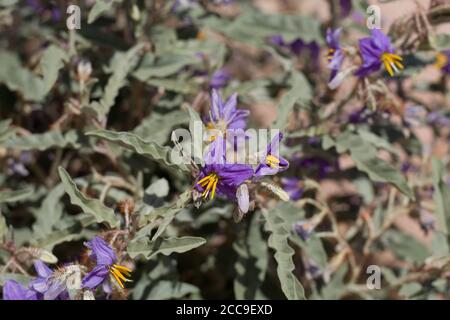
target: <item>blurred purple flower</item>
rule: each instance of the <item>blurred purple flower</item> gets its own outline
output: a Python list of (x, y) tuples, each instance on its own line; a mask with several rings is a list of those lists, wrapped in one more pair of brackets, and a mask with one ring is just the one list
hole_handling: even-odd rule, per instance
[(424, 209), (420, 209), (419, 222), (419, 224), (422, 230), (425, 234), (426, 235), (431, 231), (435, 229), (435, 218), (433, 214)]
[(295, 167), (301, 168), (305, 170), (312, 170), (317, 171), (318, 176), (319, 180), (324, 178), (331, 172), (338, 167), (338, 163), (332, 163), (328, 160), (320, 156), (315, 155), (315, 156), (302, 157), (298, 157), (292, 161), (295, 165)]
[(255, 171), (255, 176), (258, 177), (269, 175), (273, 175), (286, 170), (289, 166), (289, 162), (285, 159), (279, 155), (279, 146), (283, 136), (280, 132), (278, 135), (274, 137), (268, 145), (262, 161), (257, 167)]
[(62, 17), (62, 15), (61, 11), (56, 4), (53, 3), (53, 1), (31, 0), (27, 0), (26, 2), (28, 6), (32, 8), (35, 12), (37, 14), (43, 17), (47, 17), (48, 16), (50, 17), (52, 21), (57, 22), (61, 21)]
[(18, 175), (24, 177), (29, 175), (29, 172), (25, 166), (31, 163), (32, 161), (32, 156), (31, 152), (25, 151), (20, 154), (19, 159), (15, 159), (9, 158), (7, 161), (7, 171), (9, 175), (17, 174)]
[(367, 121), (373, 117), (375, 113), (371, 111), (368, 108), (364, 107), (358, 110), (354, 111), (352, 111), (348, 116), (348, 122), (354, 124), (366, 123)]
[(219, 69), (213, 73), (213, 74), (210, 81), (210, 88), (215, 89), (219, 89), (225, 87), (231, 79), (231, 75), (227, 70), (222, 68), (223, 69)]
[(302, 187), (301, 180), (298, 179), (294, 177), (284, 177), (281, 179), (281, 183), (284, 190), (288, 193), (291, 200), (295, 201), (299, 200), (302, 196), (304, 191)]
[(104, 291), (108, 293), (111, 291), (108, 280), (110, 273), (117, 282), (121, 288), (124, 288), (124, 282), (132, 281), (127, 278), (131, 276), (131, 270), (127, 267), (116, 264), (117, 258), (112, 247), (102, 238), (96, 235), (93, 239), (85, 244), (91, 251), (90, 259), (96, 260), (97, 265), (86, 275), (82, 281), (82, 286), (85, 288), (94, 289), (102, 283)]
[(331, 69), (330, 82), (334, 79), (341, 67), (345, 57), (343, 52), (340, 46), (340, 39), (341, 29), (332, 30), (328, 28), (326, 36), (326, 40), (328, 47), (328, 54), (327, 56), (329, 64), (328, 63), (328, 68)]
[(427, 120), (426, 118), (427, 123), (428, 123), (435, 126), (450, 126), (450, 119), (446, 116), (441, 113), (442, 112), (437, 111), (433, 111), (427, 115)]
[(290, 42), (285, 42), (284, 38), (280, 35), (274, 35), (268, 38), (269, 43), (278, 47), (289, 51), (293, 54), (297, 56), (301, 55), (304, 51), (308, 52), (313, 61), (313, 66), (316, 67), (318, 66), (318, 60), (320, 49), (319, 45), (314, 41), (309, 43), (305, 43), (302, 39), (298, 38)]
[(360, 77), (365, 77), (379, 70), (383, 64), (390, 76), (394, 76), (394, 72), (398, 72), (404, 68), (401, 62), (403, 58), (394, 53), (395, 50), (388, 36), (378, 29), (373, 29), (370, 37), (361, 39), (359, 42), (359, 47), (363, 63), (361, 67), (357, 70), (356, 75)]
[(438, 53), (436, 57), (436, 64), (435, 62), (436, 67), (443, 71), (443, 72), (448, 73), (450, 74), (450, 50), (446, 50), (448, 51), (443, 51)]
[(294, 231), (303, 241), (307, 241), (310, 237), (315, 229), (315, 225), (310, 222), (311, 221), (302, 220), (295, 223), (294, 223), (292, 227)]
[(6, 300), (38, 300), (37, 295), (35, 291), (26, 288), (15, 280), (8, 280), (4, 283), (3, 288), (3, 299)]
[(351, 13), (352, 9), (352, 0), (339, 0), (340, 8), (341, 9), (340, 13), (341, 17), (346, 17)]

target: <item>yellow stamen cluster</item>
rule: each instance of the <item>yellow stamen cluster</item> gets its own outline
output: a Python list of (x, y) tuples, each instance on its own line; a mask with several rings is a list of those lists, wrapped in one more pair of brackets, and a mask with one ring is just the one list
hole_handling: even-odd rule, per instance
[(442, 53), (438, 53), (436, 56), (436, 60), (435, 65), (438, 69), (441, 69), (445, 67), (449, 62), (447, 55), (446, 55)]
[(395, 72), (399, 72), (399, 71), (404, 69), (403, 63), (399, 62), (403, 60), (401, 56), (391, 53), (385, 53), (381, 56), (381, 60), (384, 64), (386, 69), (390, 76), (393, 76)]
[(270, 167), (275, 169), (279, 168), (279, 166), (280, 160), (274, 156), (272, 155), (267, 155), (266, 160), (266, 164), (270, 166)]
[(127, 267), (115, 264), (113, 264), (109, 269), (110, 272), (122, 289), (124, 288), (124, 282), (131, 282), (131, 280), (126, 278), (131, 276), (131, 269), (127, 268)]
[(204, 188), (202, 195), (205, 200), (211, 193), (211, 199), (213, 199), (215, 195), (217, 184), (219, 180), (219, 176), (215, 173), (211, 173), (203, 178), (197, 183)]
[(335, 51), (335, 49), (331, 48), (328, 50), (327, 59), (330, 63), (334, 55)]

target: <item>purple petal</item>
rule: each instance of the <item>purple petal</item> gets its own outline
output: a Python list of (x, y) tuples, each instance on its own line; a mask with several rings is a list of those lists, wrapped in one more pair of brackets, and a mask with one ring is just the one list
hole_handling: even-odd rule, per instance
[(42, 278), (46, 278), (52, 275), (53, 273), (53, 272), (45, 263), (40, 260), (36, 260), (34, 263), (34, 267), (38, 275)]
[(4, 283), (3, 288), (3, 299), (6, 300), (35, 300), (37, 299), (36, 294), (26, 288), (15, 280), (8, 280)]
[(86, 244), (92, 251), (92, 253), (96, 260), (97, 264), (102, 265), (112, 265), (116, 260), (117, 262), (117, 258), (112, 248), (105, 240), (100, 237), (96, 236), (94, 239), (87, 243)]
[(86, 275), (82, 281), (82, 287), (91, 289), (95, 289), (95, 288), (106, 280), (109, 274), (109, 269), (104, 265), (97, 265), (93, 270)]

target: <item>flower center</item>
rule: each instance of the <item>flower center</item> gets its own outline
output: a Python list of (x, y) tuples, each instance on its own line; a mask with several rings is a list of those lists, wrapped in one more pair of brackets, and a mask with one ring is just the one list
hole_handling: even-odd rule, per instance
[(124, 286), (123, 282), (131, 282), (131, 280), (126, 278), (131, 276), (131, 269), (127, 268), (127, 267), (115, 264), (114, 263), (111, 267), (110, 265), (109, 271), (123, 290)]
[(215, 195), (217, 184), (219, 180), (219, 176), (214, 172), (213, 172), (201, 179), (197, 184), (203, 187), (205, 189), (204, 190), (202, 194), (203, 198), (205, 199), (211, 194), (210, 198), (213, 199)]
[(331, 48), (328, 51), (327, 58), (328, 62), (332, 62), (331, 61), (334, 55), (335, 51), (335, 49)]
[(381, 60), (384, 64), (386, 69), (390, 76), (393, 76), (395, 72), (396, 73), (401, 72), (399, 71), (404, 69), (403, 63), (399, 62), (403, 60), (401, 56), (395, 54), (389, 53), (383, 53), (381, 57)]
[[(206, 127), (207, 129), (208, 130), (213, 132), (209, 138), (210, 142), (214, 141), (220, 133), (223, 135), (224, 139), (226, 137), (227, 123), (227, 122), (223, 120), (219, 120), (218, 122), (209, 122)], [(217, 132), (215, 133), (216, 130), (221, 132)]]
[(266, 160), (266, 164), (270, 166), (270, 167), (275, 169), (279, 168), (280, 160), (276, 157), (272, 155), (267, 155)]
[(436, 57), (436, 59), (435, 66), (439, 69), (441, 69), (445, 67), (449, 63), (448, 58), (445, 54), (441, 53), (438, 53)]

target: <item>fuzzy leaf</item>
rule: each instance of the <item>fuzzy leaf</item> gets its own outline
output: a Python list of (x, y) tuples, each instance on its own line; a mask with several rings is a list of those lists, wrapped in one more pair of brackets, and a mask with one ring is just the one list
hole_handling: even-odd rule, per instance
[(114, 104), (115, 100), (119, 93), (119, 90), (125, 85), (126, 79), (129, 74), (137, 65), (141, 56), (144, 46), (143, 44), (137, 44), (126, 52), (124, 53), (116, 53), (112, 60), (108, 69), (112, 71), (112, 74), (108, 80), (108, 82), (104, 89), (102, 97), (99, 101), (95, 101), (90, 104), (89, 108), (95, 112), (99, 120), (103, 120), (106, 116), (111, 108)]
[(4, 146), (20, 150), (37, 150), (41, 151), (56, 147), (62, 148), (67, 147), (71, 147), (75, 148), (79, 146), (78, 142), (78, 135), (75, 130), (71, 130), (64, 134), (58, 131), (51, 131), (41, 134), (33, 134), (31, 135), (18, 137), (18, 136), (11, 138), (4, 143)]
[(433, 197), (436, 204), (436, 210), (437, 230), (443, 232), (444, 234), (448, 234), (448, 230), (450, 223), (450, 188), (443, 180), (444, 171), (444, 167), (441, 161), (436, 158), (432, 159), (433, 181), (434, 190)]
[(276, 207), (268, 212), (262, 212), (266, 220), (265, 229), (271, 233), (268, 240), (269, 247), (276, 251), (274, 256), (277, 263), (277, 272), (281, 285), (282, 290), (288, 300), (294, 300), (305, 299), (305, 293), (302, 285), (293, 273), (295, 266), (293, 260), (294, 251), (288, 242), (291, 231), (291, 226), (283, 215), (284, 210), (278, 207)]
[(19, 201), (25, 199), (33, 194), (33, 189), (29, 188), (25, 189), (12, 191), (0, 191), (0, 203), (7, 203)]
[(257, 299), (262, 283), (264, 280), (268, 262), (268, 252), (260, 227), (260, 221), (254, 216), (249, 227), (248, 232), (242, 232), (240, 238), (234, 243), (233, 247), (238, 256), (238, 257), (234, 266), (236, 274), (234, 285), (235, 298), (239, 300), (250, 300)]
[(202, 245), (207, 242), (204, 238), (196, 237), (187, 237), (181, 237), (159, 238), (155, 241), (151, 241), (147, 238), (148, 239), (139, 239), (138, 241), (132, 242), (128, 245), (127, 251), (130, 257), (134, 258), (139, 255), (143, 255), (146, 259), (150, 259), (153, 256), (159, 253), (167, 256), (173, 253), (182, 253), (193, 249)]
[(105, 222), (111, 227), (117, 226), (119, 222), (115, 217), (114, 210), (103, 205), (99, 200), (86, 197), (77, 187), (75, 183), (65, 169), (59, 166), (59, 174), (63, 184), (66, 192), (69, 196), (72, 204), (79, 206), (83, 211), (95, 217), (97, 223)]
[(139, 154), (147, 157), (169, 168), (178, 169), (188, 173), (188, 169), (185, 164), (175, 164), (172, 160), (171, 151), (172, 153), (172, 148), (158, 145), (152, 141), (145, 140), (135, 134), (128, 132), (117, 132), (106, 130), (97, 130), (86, 133), (86, 135), (98, 137), (114, 143), (118, 143), (127, 148)]
[(278, 115), (277, 119), (272, 127), (277, 129), (284, 130), (288, 123), (289, 116), (296, 102), (300, 102), (303, 104), (308, 104), (312, 96), (311, 88), (305, 76), (301, 73), (294, 73), (293, 79), (293, 83), (291, 88), (283, 97), (279, 105), (278, 110)]
[(335, 143), (328, 137), (327, 144), (327, 148), (334, 144), (338, 153), (350, 152), (350, 155), (355, 162), (358, 169), (368, 174), (370, 179), (377, 182), (386, 182), (392, 184), (396, 187), (403, 193), (411, 199), (414, 199), (414, 194), (403, 175), (388, 163), (377, 156), (377, 151), (375, 147), (356, 134), (347, 131), (337, 136)]

